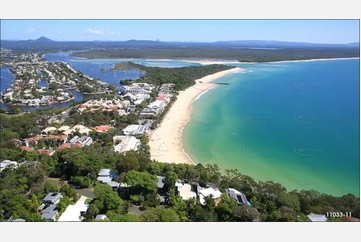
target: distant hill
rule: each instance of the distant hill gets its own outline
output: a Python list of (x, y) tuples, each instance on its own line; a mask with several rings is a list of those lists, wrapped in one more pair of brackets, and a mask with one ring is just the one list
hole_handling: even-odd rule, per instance
[(43, 36), (41, 36), (41, 37), (35, 40), (35, 42), (54, 42), (54, 41), (50, 39)]
[(168, 42), (157, 40), (137, 40), (133, 39), (125, 41), (94, 40), (92, 41), (55, 41), (43, 36), (34, 40), (1, 40), (1, 47), (5, 48), (20, 49), (51, 51), (55, 49), (58, 50), (83, 50), (101, 48), (109, 49), (118, 48), (165, 49), (194, 49), (203, 48), (234, 49), (293, 49), (298, 48), (305, 49), (303, 48), (318, 49), (336, 48), (345, 49), (359, 49), (360, 45), (359, 42), (346, 44), (320, 44), (300, 42), (275, 41), (253, 40), (237, 40), (208, 42), (179, 42), (181, 41)]

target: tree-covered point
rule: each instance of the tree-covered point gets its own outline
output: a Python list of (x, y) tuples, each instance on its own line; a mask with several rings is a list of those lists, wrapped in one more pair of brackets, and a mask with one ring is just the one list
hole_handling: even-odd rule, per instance
[[(177, 68), (148, 67), (130, 62), (128, 62), (127, 65), (134, 69), (136, 68), (145, 72), (145, 75), (142, 76), (139, 81), (159, 86), (166, 83), (175, 83), (175, 90), (183, 90), (195, 84), (195, 80), (199, 79), (205, 76), (210, 75), (222, 71), (234, 68), (236, 67), (215, 64), (200, 66), (192, 66)], [(116, 64), (115, 67), (116, 69), (121, 68), (126, 64)], [(120, 81), (121, 84), (124, 84), (123, 81)], [(129, 80), (126, 81), (129, 83)]]
[(237, 60), (241, 62), (268, 62), (292, 60), (322, 59), (325, 58), (338, 58), (359, 57), (360, 55), (359, 48), (349, 47), (348, 48), (330, 47), (323, 48), (309, 47), (289, 48), (285, 47), (277, 49), (273, 49), (261, 48), (257, 49), (247, 48), (235, 48), (237, 47), (222, 48), (216, 47), (212, 48), (208, 47), (190, 48), (159, 48), (119, 49), (88, 50), (83, 52), (75, 52), (71, 54), (73, 56), (91, 59), (100, 58), (137, 58), (160, 59), (179, 59), (183, 58), (208, 59), (220, 59)]

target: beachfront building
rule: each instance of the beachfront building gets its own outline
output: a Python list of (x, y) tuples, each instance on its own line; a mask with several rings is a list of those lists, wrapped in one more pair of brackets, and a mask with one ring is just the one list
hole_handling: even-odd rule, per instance
[(250, 206), (251, 206), (251, 203), (248, 201), (246, 196), (242, 193), (235, 189), (231, 188), (227, 188), (226, 191), (227, 194), (231, 197), (239, 204), (246, 204)]
[(163, 112), (166, 105), (167, 105), (166, 100), (156, 100), (156, 101), (149, 103), (149, 104), (145, 109), (144, 108), (140, 114), (140, 117), (143, 118), (153, 118), (157, 116), (159, 114)]
[(144, 125), (129, 125), (121, 131), (124, 133), (122, 134), (127, 135), (141, 136), (145, 133), (146, 127)]
[(198, 185), (197, 187), (197, 191), (199, 199), (199, 201), (202, 205), (206, 205), (206, 201), (205, 199), (210, 197), (215, 200), (215, 204), (218, 205), (221, 200), (221, 196), (222, 194), (219, 190), (219, 189), (215, 187), (211, 187), (205, 188)]
[(134, 150), (135, 151), (139, 150), (139, 149), (141, 145), (141, 141), (133, 136), (114, 136), (113, 138), (114, 150), (115, 152), (120, 153), (124, 153), (128, 151)]
[(195, 199), (197, 198), (197, 194), (193, 191), (192, 192), (192, 188), (191, 184), (187, 183), (183, 182), (185, 181), (178, 180), (175, 184), (176, 190), (176, 194), (181, 197), (182, 197), (183, 200)]
[(162, 84), (159, 89), (159, 93), (160, 95), (165, 94), (165, 95), (173, 93), (173, 92), (175, 85), (176, 84), (170, 83), (164, 83), (166, 84)]

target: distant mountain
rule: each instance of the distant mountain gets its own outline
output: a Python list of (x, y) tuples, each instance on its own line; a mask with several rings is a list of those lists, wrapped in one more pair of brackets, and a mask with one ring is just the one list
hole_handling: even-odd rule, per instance
[(43, 36), (41, 36), (41, 37), (33, 41), (38, 42), (54, 42), (54, 41), (50, 39)]

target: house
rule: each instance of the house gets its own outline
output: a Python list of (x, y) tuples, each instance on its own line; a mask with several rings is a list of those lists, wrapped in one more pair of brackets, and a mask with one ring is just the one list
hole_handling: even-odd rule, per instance
[(18, 167), (18, 163), (15, 161), (5, 160), (1, 162), (0, 163), (0, 172), (7, 168), (14, 167), (12, 168), (16, 168)]
[(55, 221), (58, 214), (58, 211), (57, 210), (53, 210), (53, 211), (47, 213), (43, 213), (41, 217), (47, 220), (51, 221)]
[(46, 197), (42, 200), (43, 204), (50, 205), (57, 205), (60, 201), (62, 197), (63, 197), (61, 193), (55, 192), (50, 192), (52, 193), (48, 193)]
[(237, 190), (232, 188), (227, 188), (226, 191), (227, 194), (231, 197), (239, 204), (246, 204), (250, 206), (251, 206), (251, 204), (247, 199), (245, 195)]
[(40, 164), (40, 162), (38, 161), (25, 161), (21, 163), (20, 162), (19, 166), (25, 166), (23, 165), (28, 166), (36, 166)]
[(167, 181), (166, 177), (162, 176), (157, 176), (158, 180), (157, 185), (158, 189), (162, 190), (165, 186), (167, 182)]
[(95, 220), (108, 220), (108, 217), (106, 215), (102, 214), (98, 214), (95, 218)]
[(112, 129), (114, 129), (114, 127), (107, 125), (99, 125), (101, 126), (97, 126), (93, 128), (94, 131), (99, 132), (107, 132)]
[[(115, 152), (122, 153), (133, 150), (135, 151), (139, 150), (139, 149), (141, 145), (141, 141), (133, 136), (114, 136), (113, 138), (114, 150)], [(115, 143), (118, 141), (120, 141), (119, 145)]]
[(137, 136), (138, 135), (140, 136), (144, 134), (146, 127), (143, 125), (128, 125), (127, 127), (122, 130), (125, 136), (126, 135), (133, 135)]
[(181, 197), (182, 197), (183, 200), (188, 200), (194, 198), (196, 199), (197, 198), (197, 194), (193, 191), (192, 192), (192, 188), (191, 184), (185, 183), (184, 181), (178, 180), (175, 184), (176, 190), (176, 194)]
[(327, 217), (323, 214), (319, 214), (309, 213), (311, 214), (307, 215), (309, 219), (313, 222), (326, 222), (328, 221)]
[(202, 186), (197, 185), (197, 191), (200, 203), (203, 205), (207, 204), (206, 203), (205, 198), (210, 197), (211, 197), (215, 200), (216, 206), (221, 201), (221, 197), (222, 193), (217, 189), (219, 188), (210, 187), (206, 188), (200, 187)]
[(119, 188), (120, 184), (120, 183), (113, 181), (113, 171), (112, 173), (111, 169), (101, 169), (98, 174), (97, 180), (102, 183), (110, 185), (115, 190)]

